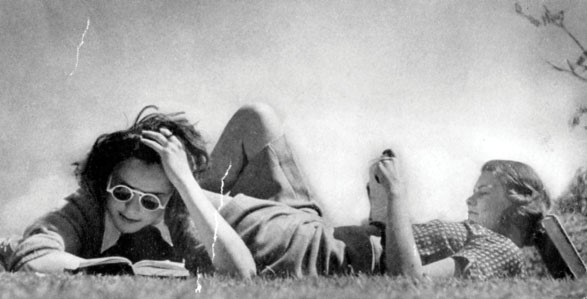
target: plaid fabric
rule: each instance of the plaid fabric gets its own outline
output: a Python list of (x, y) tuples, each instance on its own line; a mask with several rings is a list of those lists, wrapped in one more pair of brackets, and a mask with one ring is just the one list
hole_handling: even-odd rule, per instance
[(435, 220), (426, 223), (413, 225), (413, 233), (423, 264), (428, 264), (451, 256), (456, 262), (457, 271), (463, 278), (480, 279), (485, 279), (501, 277), (510, 277), (524, 274), (524, 265), (522, 252), (511, 240), (480, 225), (466, 221), (462, 222), (446, 222)]

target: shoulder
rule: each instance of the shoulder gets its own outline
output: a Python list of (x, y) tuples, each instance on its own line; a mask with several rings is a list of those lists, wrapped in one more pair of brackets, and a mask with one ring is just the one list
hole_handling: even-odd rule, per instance
[(470, 246), (480, 246), (482, 245), (488, 248), (492, 248), (494, 250), (504, 252), (502, 251), (515, 252), (521, 252), (520, 248), (510, 239), (483, 226), (472, 222), (465, 221), (464, 224), (467, 229), (469, 233)]
[(415, 230), (419, 231), (441, 231), (453, 233), (457, 233), (461, 234), (466, 231), (465, 223), (461, 222), (451, 222), (435, 219), (437, 220), (432, 220), (427, 222), (413, 225)]
[(73, 193), (66, 197), (65, 200), (69, 203), (74, 205), (78, 207), (82, 210), (90, 212), (101, 209), (97, 199), (96, 199), (86, 191), (82, 189), (78, 189)]
[(87, 193), (81, 190), (76, 191), (65, 198), (66, 202), (64, 206), (57, 210), (49, 212), (35, 222), (36, 223), (49, 223), (55, 225), (60, 224), (58, 222), (62, 221), (71, 224), (79, 223), (85, 225), (92, 222), (100, 222), (103, 218), (103, 211), (94, 199)]
[(24, 237), (27, 237), (38, 234), (47, 234), (47, 232), (53, 232), (59, 235), (68, 241), (74, 240), (87, 239), (89, 235), (98, 234), (103, 223), (104, 215), (102, 210), (91, 196), (83, 191), (79, 190), (64, 198), (67, 202), (62, 208), (48, 213), (36, 221), (25, 230)]
[(436, 244), (440, 242), (446, 243), (451, 247), (460, 247), (468, 238), (469, 232), (463, 222), (450, 222), (439, 220), (433, 220), (425, 223), (413, 225), (413, 234), (417, 242), (434, 243)]
[(60, 210), (47, 214), (46, 219), (63, 219), (69, 222), (73, 225), (75, 224), (89, 228), (94, 228), (94, 226), (98, 225), (103, 221), (104, 215), (103, 209), (93, 197), (83, 190), (79, 189), (65, 198), (67, 202)]

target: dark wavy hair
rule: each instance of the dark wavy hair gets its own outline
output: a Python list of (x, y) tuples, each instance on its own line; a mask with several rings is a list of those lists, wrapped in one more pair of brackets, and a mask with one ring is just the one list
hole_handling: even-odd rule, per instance
[(158, 110), (156, 106), (149, 105), (143, 108), (138, 114), (134, 122), (129, 128), (99, 136), (85, 159), (74, 164), (76, 168), (75, 172), (80, 188), (90, 194), (102, 209), (105, 207), (106, 191), (105, 191), (108, 178), (118, 164), (130, 158), (135, 158), (148, 163), (161, 163), (160, 157), (154, 150), (143, 144), (140, 140), (141, 134), (143, 130), (159, 131), (160, 128), (167, 128), (181, 141), (186, 151), (192, 172), (196, 178), (208, 168), (209, 156), (206, 150), (206, 145), (201, 135), (189, 121), (184, 117), (182, 112), (167, 114), (156, 112), (145, 114), (149, 109)]
[(539, 222), (548, 211), (552, 204), (550, 197), (537, 173), (528, 165), (520, 162), (507, 160), (492, 160), (485, 163), (481, 170), (493, 173), (500, 181), (504, 186), (507, 193), (506, 195), (512, 204), (502, 215), (502, 234), (507, 234), (507, 230), (513, 226), (517, 227), (523, 233), (523, 245), (534, 245), (536, 235), (539, 230)]

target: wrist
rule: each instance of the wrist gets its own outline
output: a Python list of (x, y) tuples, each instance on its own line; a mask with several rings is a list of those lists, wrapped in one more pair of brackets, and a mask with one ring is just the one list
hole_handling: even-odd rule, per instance
[(400, 188), (397, 186), (389, 185), (384, 187), (386, 194), (389, 200), (395, 200), (395, 199), (403, 197), (403, 192), (402, 188)]
[(177, 190), (177, 191), (181, 193), (182, 191), (191, 189), (195, 186), (199, 187), (199, 185), (195, 179), (195, 178), (191, 173), (188, 173), (180, 175), (173, 177), (175, 178), (170, 178), (170, 180), (173, 185)]

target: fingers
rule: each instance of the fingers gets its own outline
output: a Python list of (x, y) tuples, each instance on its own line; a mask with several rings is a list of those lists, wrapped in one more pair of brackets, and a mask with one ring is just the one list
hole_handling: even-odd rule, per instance
[(380, 159), (377, 164), (377, 167), (382, 171), (384, 171), (386, 169), (390, 169), (397, 170), (397, 160), (393, 158), (387, 158), (385, 159)]
[(400, 178), (401, 174), (400, 173), (399, 166), (396, 159), (392, 158), (389, 158), (378, 161), (375, 167), (374, 176), (376, 182), (380, 184), (385, 183), (398, 181), (402, 180)]
[(164, 127), (160, 128), (161, 135), (162, 134), (167, 138), (169, 138), (173, 136), (173, 133), (168, 129)]
[(142, 136), (153, 140), (162, 145), (163, 145), (169, 142), (168, 138), (161, 133), (159, 132), (147, 130), (143, 130), (145, 131), (142, 131)]
[(145, 138), (141, 136), (140, 138), (141, 142), (154, 150), (158, 153), (160, 153), (163, 151), (163, 147), (159, 143), (154, 141), (150, 139)]
[(392, 151), (388, 149), (389, 150), (384, 151), (382, 155), (380, 156), (378, 160), (381, 161), (392, 161), (397, 159), (397, 157)]
[(150, 130), (146, 130), (142, 131), (141, 141), (146, 145), (150, 147), (159, 153), (170, 145), (172, 144), (176, 146), (180, 149), (182, 149), (183, 145), (176, 136), (174, 136), (172, 132), (168, 129), (163, 127), (164, 128), (160, 128), (159, 132)]

